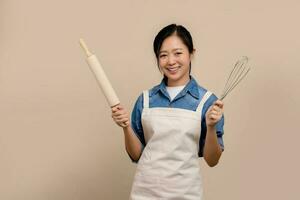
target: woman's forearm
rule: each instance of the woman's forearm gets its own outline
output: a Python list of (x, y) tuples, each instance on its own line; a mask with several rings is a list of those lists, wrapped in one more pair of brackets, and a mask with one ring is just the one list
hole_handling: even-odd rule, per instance
[(125, 144), (126, 150), (133, 160), (134, 159), (136, 161), (139, 159), (142, 151), (141, 143), (140, 142), (136, 135), (134, 134), (133, 130), (130, 125), (128, 126), (123, 128), (124, 135), (125, 139)]
[(137, 161), (139, 158), (141, 154), (142, 148), (142, 146), (139, 140), (135, 134), (133, 130), (130, 125), (130, 118), (128, 113), (126, 109), (120, 104), (119, 105), (112, 107), (112, 117), (115, 122), (118, 126), (122, 127), (123, 129), (125, 140), (125, 145), (127, 153), (128, 153), (133, 160)]
[(208, 126), (207, 129), (206, 137), (205, 142), (203, 153), (203, 156), (205, 160), (210, 167), (216, 166), (222, 154), (222, 150), (218, 142), (215, 126), (212, 127)]

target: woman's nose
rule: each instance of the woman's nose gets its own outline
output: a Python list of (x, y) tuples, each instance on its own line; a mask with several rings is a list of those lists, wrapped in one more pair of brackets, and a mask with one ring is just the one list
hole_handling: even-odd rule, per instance
[(168, 63), (169, 65), (173, 65), (177, 62), (176, 61), (175, 57), (171, 55), (171, 56), (168, 57)]

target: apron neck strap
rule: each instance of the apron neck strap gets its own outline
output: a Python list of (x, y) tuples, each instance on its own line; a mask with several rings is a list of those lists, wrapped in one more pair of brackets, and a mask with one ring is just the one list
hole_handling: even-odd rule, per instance
[[(205, 103), (212, 94), (212, 92), (208, 91), (207, 91), (202, 98), (196, 110), (197, 113), (198, 111), (201, 115), (203, 107)], [(145, 108), (149, 108), (149, 92), (148, 90), (144, 90), (143, 93), (143, 107)]]
[(208, 91), (207, 91), (202, 98), (196, 110), (196, 112), (200, 112), (198, 113), (202, 114), (202, 110), (205, 103), (212, 94), (212, 92)]
[(143, 91), (143, 107), (145, 108), (149, 108), (149, 94), (148, 90), (144, 90), (146, 91)]

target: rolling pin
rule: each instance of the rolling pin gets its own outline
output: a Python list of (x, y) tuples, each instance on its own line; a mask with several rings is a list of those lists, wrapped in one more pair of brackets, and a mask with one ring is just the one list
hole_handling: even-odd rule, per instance
[[(80, 39), (79, 41), (82, 48), (86, 54), (87, 57), (86, 60), (91, 70), (95, 76), (100, 87), (105, 97), (111, 108), (112, 108), (120, 104), (119, 98), (117, 96), (112, 86), (103, 69), (101, 65), (96, 56), (90, 52), (86, 44), (83, 39)], [(127, 126), (127, 124), (123, 123), (122, 125), (123, 127)]]

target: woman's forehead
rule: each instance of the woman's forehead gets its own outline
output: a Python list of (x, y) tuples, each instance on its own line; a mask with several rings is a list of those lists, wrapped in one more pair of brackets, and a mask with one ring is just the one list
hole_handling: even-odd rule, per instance
[(160, 52), (167, 51), (185, 50), (188, 48), (186, 46), (179, 37), (175, 35), (168, 37), (163, 41), (160, 51)]

